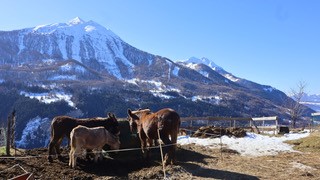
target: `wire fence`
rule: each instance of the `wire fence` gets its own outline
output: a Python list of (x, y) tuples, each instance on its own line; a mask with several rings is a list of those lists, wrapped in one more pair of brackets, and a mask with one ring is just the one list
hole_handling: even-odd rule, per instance
[[(142, 148), (123, 148), (125, 149), (111, 150), (105, 150), (92, 152), (88, 152), (88, 154), (105, 153), (123, 152), (136, 151), (140, 151), (144, 149)], [(46, 157), (46, 158), (50, 156), (57, 156), (55, 155), (31, 155), (29, 156), (1, 156), (0, 159), (18, 159), (35, 158), (39, 158)], [(146, 149), (159, 149), (160, 147), (165, 148), (163, 147), (168, 147), (178, 145), (178, 143), (172, 143), (172, 144), (152, 146), (150, 147), (146, 147)], [(196, 132), (195, 130), (183, 128), (180, 128), (180, 130), (183, 130), (189, 132), (188, 134), (190, 134)], [(181, 136), (177, 138), (179, 139), (184, 138), (189, 138), (189, 136)], [(211, 136), (215, 136), (215, 134), (207, 133), (205, 133), (206, 135)], [(62, 156), (69, 156), (69, 154), (59, 154)], [(83, 153), (79, 153), (75, 155), (80, 155)]]

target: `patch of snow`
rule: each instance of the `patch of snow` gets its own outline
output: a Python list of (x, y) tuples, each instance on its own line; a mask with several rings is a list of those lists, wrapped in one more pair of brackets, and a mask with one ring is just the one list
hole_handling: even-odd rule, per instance
[(293, 168), (304, 170), (311, 171), (318, 170), (314, 168), (303, 164), (298, 162), (291, 162), (293, 163), (289, 163), (291, 164)]
[(125, 82), (130, 83), (135, 85), (139, 85), (136, 83), (139, 82), (139, 79), (135, 78), (133, 79), (126, 79)]
[(150, 90), (150, 91), (154, 96), (159, 97), (165, 99), (169, 99), (173, 98), (173, 97), (162, 93), (162, 91)]
[(267, 87), (269, 88), (264, 88), (263, 87), (264, 91), (269, 92), (271, 92), (275, 89), (271, 87)]
[(186, 66), (187, 67), (191, 69), (197, 70), (197, 68), (198, 64), (192, 63), (187, 63)]
[(44, 59), (41, 61), (49, 65), (54, 64), (52, 63), (56, 62), (56, 60), (50, 59)]
[(219, 105), (219, 104), (222, 99), (221, 97), (217, 96), (193, 96), (191, 99), (193, 102), (198, 101), (210, 102), (210, 103)]
[(301, 104), (308, 105), (320, 106), (320, 102), (300, 102)]
[(81, 18), (77, 17), (75, 17), (75, 18), (69, 21), (68, 24), (69, 26), (70, 24), (70, 26), (84, 23), (84, 22)]
[[(81, 66), (77, 65), (73, 65), (69, 63), (66, 64), (61, 66), (60, 65), (60, 70), (62, 70), (64, 72), (72, 71), (73, 70), (77, 72), (84, 72), (87, 70)], [(74, 80), (73, 78), (72, 80)]]
[(169, 66), (168, 75), (168, 79), (172, 78), (171, 77), (171, 71), (172, 63), (169, 61), (165, 61), (167, 62)]
[(24, 44), (24, 38), (23, 34), (19, 34), (19, 41), (18, 39), (19, 43), (19, 50), (18, 54), (20, 54), (25, 47)]
[(208, 66), (214, 70), (216, 71), (217, 70), (223, 70), (220, 66), (216, 65), (213, 61), (209, 59), (204, 57), (200, 59), (195, 57), (192, 57), (187, 60), (184, 60), (184, 62), (188, 63), (199, 64), (203, 64)]
[(199, 71), (200, 74), (208, 78), (209, 77), (209, 73), (206, 71)]
[[(305, 133), (294, 133), (286, 134), (280, 137), (273, 137), (252, 133), (247, 133), (247, 136), (243, 138), (239, 138), (224, 136), (221, 137), (221, 141), (223, 145), (230, 149), (234, 150), (238, 152), (243, 156), (257, 156), (276, 155), (280, 152), (297, 152), (292, 148), (293, 146), (283, 142), (289, 140), (294, 140), (306, 137), (311, 134), (308, 132)], [(178, 139), (178, 144), (184, 145), (185, 144), (192, 144), (192, 143), (203, 146), (207, 146), (213, 148), (220, 148), (220, 138), (208, 139), (204, 139), (196, 138), (185, 136), (180, 136)]]
[(70, 64), (66, 64), (62, 66), (59, 68), (63, 71), (69, 71), (73, 68), (72, 67)]
[(132, 78), (134, 79), (126, 79), (125, 81), (132, 84), (138, 85), (140, 83), (152, 85), (154, 87), (153, 90), (160, 90), (164, 91), (162, 90), (166, 89), (166, 87), (162, 82), (153, 80), (143, 80), (136, 78)]
[(63, 100), (67, 102), (69, 106), (74, 107), (75, 107), (75, 104), (71, 101), (72, 95), (66, 94), (63, 92), (59, 92), (41, 93), (33, 93), (22, 91), (21, 90), (20, 95), (23, 95), (32, 99), (36, 99), (40, 101), (41, 102), (48, 104), (55, 102), (61, 101)]
[(224, 74), (223, 76), (228, 79), (234, 82), (236, 82), (240, 80), (241, 79), (237, 78), (231, 74)]
[(310, 108), (318, 112), (320, 112), (320, 102), (301, 102), (299, 103), (309, 107)]
[(173, 97), (165, 94), (163, 93), (167, 92), (180, 92), (182, 91), (178, 89), (173, 87), (168, 87), (161, 82), (160, 81), (150, 80), (143, 80), (136, 78), (132, 79), (127, 79), (124, 81), (132, 84), (137, 85), (139, 85), (138, 86), (142, 84), (149, 86), (150, 91), (154, 96), (166, 99), (174, 98)]
[(48, 78), (48, 80), (76, 80), (76, 78), (77, 80), (76, 75), (58, 75)]
[(176, 66), (175, 66), (173, 70), (172, 69), (172, 74), (178, 77), (179, 72), (180, 68)]
[(22, 135), (20, 140), (16, 141), (16, 146), (20, 148), (24, 148), (32, 141), (38, 141), (39, 135), (39, 130), (42, 130), (42, 136), (45, 136), (46, 141), (44, 142), (43, 147), (46, 147), (48, 143), (49, 139), (49, 128), (51, 120), (47, 118), (40, 118), (38, 115), (38, 117), (31, 119), (26, 125), (26, 126), (22, 132)]
[(85, 31), (88, 32), (90, 32), (95, 30), (97, 29), (93, 26), (89, 25), (85, 27)]

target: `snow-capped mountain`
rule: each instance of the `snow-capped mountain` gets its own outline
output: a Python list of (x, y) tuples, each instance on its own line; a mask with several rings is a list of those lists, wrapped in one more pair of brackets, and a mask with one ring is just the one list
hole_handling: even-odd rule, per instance
[(303, 96), (301, 104), (303, 104), (318, 112), (320, 112), (320, 95), (318, 94), (304, 94), (304, 96)]
[[(57, 61), (68, 60), (75, 60), (90, 68), (97, 70), (102, 73), (105, 72), (119, 79), (131, 77), (133, 67), (142, 63), (149, 63), (154, 59), (153, 55), (141, 51), (127, 44), (119, 37), (110, 30), (93, 21), (84, 21), (77, 17), (66, 23), (58, 23), (36, 26), (36, 27), (13, 31), (0, 31), (0, 44), (8, 46), (6, 47), (0, 48), (0, 64), (9, 64), (20, 66), (27, 64), (43, 64), (43, 61), (53, 60)], [(130, 55), (133, 50), (135, 55)]]
[[(284, 98), (281, 92), (275, 88), (265, 85), (261, 85), (256, 83), (233, 75), (233, 74), (226, 71), (221, 67), (217, 65), (211, 60), (205, 57), (201, 58), (192, 57), (186, 60), (178, 61), (177, 60), (178, 63), (196, 71), (208, 78), (216, 81), (219, 79), (221, 79), (230, 86), (234, 85), (237, 86), (245, 87), (246, 91), (255, 93), (259, 92), (260, 95), (266, 98), (271, 98), (276, 101), (278, 100), (282, 101)], [(225, 77), (223, 78), (219, 77), (219, 75)], [(224, 83), (220, 81), (220, 85)]]

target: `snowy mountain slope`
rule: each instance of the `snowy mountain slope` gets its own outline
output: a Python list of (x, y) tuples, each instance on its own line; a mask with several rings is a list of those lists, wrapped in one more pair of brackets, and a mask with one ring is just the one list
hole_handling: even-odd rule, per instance
[(201, 71), (204, 73), (209, 73), (208, 70), (202, 70), (200, 66), (199, 68), (200, 65), (204, 65), (208, 67), (214, 71), (220, 74), (231, 81), (235, 82), (239, 80), (239, 79), (226, 71), (221, 67), (217, 65), (211, 60), (207, 58), (204, 57), (200, 58), (192, 57), (186, 60), (178, 61), (176, 61), (182, 63), (191, 68), (197, 70)]

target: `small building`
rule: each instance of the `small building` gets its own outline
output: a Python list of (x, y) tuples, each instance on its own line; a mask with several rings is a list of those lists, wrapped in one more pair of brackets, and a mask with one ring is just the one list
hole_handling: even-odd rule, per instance
[(317, 113), (312, 113), (311, 116), (312, 116), (311, 120), (311, 124), (314, 125), (314, 124), (319, 125), (320, 125), (320, 112), (315, 112)]

